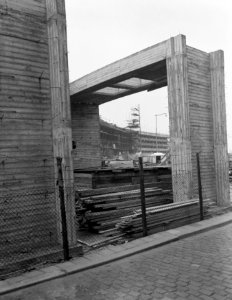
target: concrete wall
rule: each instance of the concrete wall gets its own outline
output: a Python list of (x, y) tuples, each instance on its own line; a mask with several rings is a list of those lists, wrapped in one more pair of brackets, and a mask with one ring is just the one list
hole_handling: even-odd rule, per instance
[(224, 69), (223, 52), (219, 51), (209, 54), (186, 45), (185, 36), (180, 35), (170, 39), (167, 45), (167, 69), (170, 122), (170, 142), (172, 166), (173, 192), (175, 201), (183, 201), (198, 195), (198, 188), (196, 162), (196, 152), (200, 153), (201, 175), (203, 190), (203, 198), (213, 200), (219, 205), (229, 205), (229, 199), (228, 164), (227, 145), (225, 96), (224, 91)]
[(210, 56), (210, 66), (211, 88), (212, 102), (213, 124), (214, 151), (215, 163), (216, 190), (217, 200), (217, 205), (223, 206), (230, 205), (230, 191), (228, 169), (229, 169), (228, 160), (227, 133), (226, 111), (225, 94), (224, 67), (224, 54), (222, 50), (218, 50), (209, 54)]
[(100, 130), (99, 113), (99, 109), (98, 105), (84, 104), (75, 104), (75, 101), (73, 101), (71, 106), (72, 118), (72, 137), (76, 145), (76, 149), (73, 149), (73, 159), (74, 169), (97, 167), (101, 167), (101, 151)]
[[(68, 69), (66, 54), (66, 30), (64, 1), (52, 0), (26, 0), (22, 1), (14, 0), (0, 0), (0, 9), (1, 13), (0, 24), (1, 41), (0, 46), (0, 196), (0, 205), (3, 218), (0, 218), (0, 244), (15, 245), (31, 244), (41, 246), (45, 244), (57, 244), (60, 233), (60, 217), (59, 204), (55, 188), (57, 175), (54, 157), (62, 156), (64, 170), (69, 169), (71, 176), (67, 177), (64, 171), (65, 188), (70, 181), (72, 185), (71, 134), (70, 120)], [(70, 241), (75, 242), (73, 223), (74, 202), (70, 197), (68, 207), (69, 222), (68, 227)]]
[(201, 174), (203, 190), (203, 199), (211, 199), (216, 201), (216, 189), (215, 166), (214, 149), (213, 126), (212, 100), (211, 97), (211, 86), (209, 54), (199, 50), (187, 46), (188, 81), (189, 108), (190, 118), (190, 127), (192, 158), (193, 177), (195, 184), (194, 188), (197, 195), (197, 180), (196, 157), (196, 153), (199, 152), (200, 156)]
[(32, 187), (42, 187), (53, 184), (52, 180), (54, 176), (52, 136), (51, 106), (49, 77), (50, 77), (49, 67), (48, 38), (46, 19), (46, 8), (45, 1), (24, 1), (22, 5), (20, 1), (8, 1), (0, 0), (0, 7), (2, 11), (0, 22), (1, 26), (0, 61), (0, 115), (1, 119), (0, 142), (0, 157), (1, 161), (0, 168), (0, 190), (8, 190), (17, 188), (24, 189), (28, 189)]
[(194, 48), (187, 46), (188, 87), (189, 112), (190, 116), (190, 132), (193, 176), (195, 185), (195, 191), (197, 191), (196, 164), (196, 152), (200, 153), (201, 176), (203, 191), (203, 198), (213, 200), (219, 205), (226, 205), (230, 204), (229, 197), (228, 166), (227, 133), (226, 126), (226, 113), (224, 89), (224, 69), (223, 52), (219, 51), (209, 54)]

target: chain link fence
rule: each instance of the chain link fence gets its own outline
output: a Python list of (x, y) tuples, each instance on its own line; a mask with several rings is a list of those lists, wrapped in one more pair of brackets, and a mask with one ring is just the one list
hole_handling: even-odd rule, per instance
[(56, 191), (53, 189), (32, 189), (23, 192), (17, 191), (12, 191), (8, 193), (2, 193), (0, 197), (1, 216), (0, 221), (0, 274), (3, 275), (8, 272), (27, 267), (29, 261), (39, 262), (39, 257), (46, 256), (52, 253), (57, 252), (61, 249), (58, 242), (57, 228)]
[[(78, 234), (82, 242), (92, 244), (105, 241), (103, 239), (116, 240), (127, 235), (134, 237), (144, 232), (144, 225), (147, 221), (147, 228), (144, 234), (161, 231), (197, 221), (202, 219), (203, 209), (199, 203), (199, 186), (200, 170), (197, 165), (197, 156), (185, 156), (180, 157), (173, 157), (171, 165), (162, 166), (158, 165), (148, 166), (143, 162), (139, 168), (139, 162), (136, 167), (122, 167), (94, 170), (79, 170), (75, 172), (77, 197), (76, 206), (76, 210), (78, 218)], [(203, 186), (203, 190), (206, 196), (207, 188)]]
[[(0, 194), (0, 273), (2, 277), (17, 270), (25, 270), (37, 264), (68, 259), (75, 253), (81, 254), (81, 250), (76, 250), (69, 242), (77, 239), (77, 243), (92, 247), (122, 241), (126, 239), (161, 231), (191, 223), (200, 220), (199, 191), (204, 201), (211, 197), (213, 177), (211, 177), (206, 166), (208, 155), (200, 153), (200, 170), (195, 156), (177, 157), (172, 158), (172, 165), (158, 166), (160, 165), (150, 166), (143, 164), (133, 167), (108, 168), (81, 170), (75, 171), (75, 185), (71, 182), (65, 187), (62, 175), (62, 164), (58, 165), (58, 176), (46, 184), (46, 188), (32, 188), (22, 191), (7, 191)], [(199, 179), (200, 177), (202, 189), (199, 190)], [(71, 228), (75, 222), (76, 228)], [(207, 209), (205, 204), (203, 209)]]
[(72, 256), (81, 254), (81, 247), (72, 242), (76, 240), (76, 228), (71, 228), (76, 220), (75, 209), (75, 193), (74, 188), (71, 182), (65, 185), (62, 175), (62, 165), (60, 164), (60, 171), (57, 177), (46, 181), (46, 185), (42, 188), (30, 188), (22, 190), (12, 187), (8, 190), (2, 191), (0, 195), (0, 280), (15, 272), (27, 270), (33, 268), (37, 265), (65, 260), (67, 260)]

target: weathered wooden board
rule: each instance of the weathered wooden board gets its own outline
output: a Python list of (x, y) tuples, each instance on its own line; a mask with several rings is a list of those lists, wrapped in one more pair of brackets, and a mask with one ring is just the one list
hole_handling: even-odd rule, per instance
[[(147, 221), (147, 228), (149, 232), (157, 232), (169, 229), (188, 224), (195, 222), (199, 220), (199, 208), (198, 201), (189, 201), (181, 204), (175, 203), (148, 208), (146, 217)], [(142, 225), (142, 221), (141, 210), (139, 210), (126, 217), (121, 217), (120, 221), (116, 225), (119, 232), (125, 232), (128, 234), (133, 236), (143, 231)]]
[[(119, 218), (123, 216), (131, 214), (133, 210), (141, 207), (140, 191), (135, 184), (133, 191), (132, 189), (112, 192), (104, 193), (105, 189), (101, 189), (103, 194), (90, 195), (87, 197), (81, 197), (81, 203), (79, 197), (77, 200), (77, 215), (82, 216), (81, 220), (85, 222), (84, 225), (88, 227), (91, 231), (101, 232), (109, 229), (113, 229)], [(152, 186), (154, 187), (146, 187), (145, 193), (146, 195), (146, 207), (148, 207), (170, 203), (172, 203), (172, 194), (170, 190), (163, 190), (159, 188)]]

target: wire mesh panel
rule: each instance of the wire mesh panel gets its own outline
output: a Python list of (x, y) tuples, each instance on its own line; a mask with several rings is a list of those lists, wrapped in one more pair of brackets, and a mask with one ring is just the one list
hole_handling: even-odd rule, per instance
[[(200, 151), (199, 154), (199, 160), (201, 177), (202, 185), (202, 191), (203, 199), (205, 200), (209, 200), (215, 203), (216, 203), (216, 182), (215, 167), (214, 152), (212, 151)], [(193, 153), (192, 155), (193, 177), (193, 181), (196, 182), (198, 181), (198, 173), (197, 166), (196, 153)]]
[[(2, 193), (0, 197), (0, 271), (2, 275), (12, 270), (21, 269), (39, 261), (45, 261), (49, 258), (54, 260), (63, 258), (63, 251), (66, 246), (66, 256), (69, 256), (69, 246), (67, 241), (74, 240), (70, 233), (77, 234), (76, 239), (86, 245), (103, 245), (106, 241), (114, 242), (124, 238), (130, 232), (134, 234), (141, 233), (143, 226), (141, 211), (141, 173), (138, 167), (129, 168), (122, 168), (106, 170), (85, 170), (89, 181), (91, 174), (91, 188), (80, 187), (80, 182), (76, 181), (75, 189), (72, 182), (65, 186), (61, 180), (56, 179), (57, 186), (53, 188), (28, 189), (27, 191), (10, 191)], [(175, 158), (177, 165), (172, 170), (170, 166), (148, 166), (144, 164), (143, 168), (144, 194), (148, 232), (155, 232), (187, 224), (199, 220), (198, 187), (196, 160)], [(208, 188), (205, 184), (209, 175), (203, 168), (203, 199), (205, 197)], [(69, 230), (75, 221), (78, 232)], [(75, 198), (76, 212), (73, 211), (71, 203)], [(178, 198), (174, 194), (178, 190)], [(65, 246), (64, 239), (68, 238)], [(190, 163), (186, 169), (186, 162)], [(66, 230), (68, 237), (64, 236)]]
[(0, 274), (4, 275), (5, 273), (26, 267), (34, 261), (46, 260), (46, 257), (54, 258), (62, 257), (61, 247), (58, 232), (58, 223), (60, 219), (59, 210), (57, 210), (57, 201), (55, 189), (32, 189), (23, 192), (19, 191), (13, 191), (6, 193), (2, 193), (0, 197)]

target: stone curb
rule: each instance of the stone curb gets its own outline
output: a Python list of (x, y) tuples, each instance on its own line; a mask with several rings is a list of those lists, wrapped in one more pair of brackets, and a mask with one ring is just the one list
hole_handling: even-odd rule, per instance
[(74, 259), (67, 262), (61, 263), (39, 270), (26, 273), (20, 276), (0, 281), (0, 295), (3, 295), (12, 292), (54, 279), (60, 278), (69, 275), (80, 272), (122, 259), (132, 255), (138, 254), (142, 252), (166, 245), (170, 243), (201, 233), (232, 223), (232, 212), (223, 215), (188, 225), (147, 236), (119, 246), (111, 246), (96, 253), (93, 252), (83, 257)]

